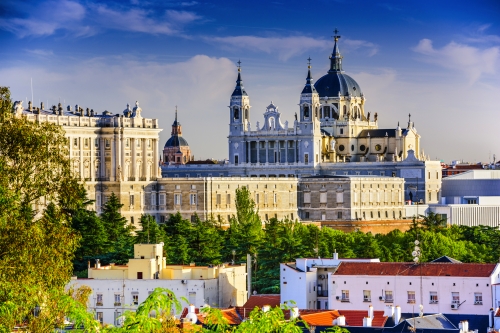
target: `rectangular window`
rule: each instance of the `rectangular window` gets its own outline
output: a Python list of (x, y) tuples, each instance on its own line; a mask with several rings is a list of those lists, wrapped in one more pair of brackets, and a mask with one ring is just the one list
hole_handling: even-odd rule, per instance
[(106, 138), (105, 143), (106, 148), (109, 148), (110, 146), (110, 141), (111, 140), (107, 139)]
[(216, 197), (216, 204), (219, 205), (221, 204), (221, 194), (217, 194)]
[(274, 204), (276, 204), (278, 200), (277, 195), (277, 193), (274, 193), (273, 200)]
[(159, 205), (165, 205), (165, 194), (159, 194)]
[(337, 214), (337, 218), (340, 219), (342, 219), (342, 212), (338, 212)]
[(306, 192), (308, 193), (304, 193), (304, 203), (306, 204), (310, 204), (311, 200), (311, 196), (310, 192)]
[(133, 206), (134, 204), (134, 195), (130, 195), (130, 205)]
[(96, 312), (96, 319), (102, 326), (103, 322), (103, 312)]
[[(137, 279), (143, 279), (143, 272), (137, 272)], [(142, 257), (141, 259), (143, 259)]]
[(259, 195), (257, 192), (255, 195), (255, 202), (258, 206), (259, 202)]
[(474, 293), (474, 304), (477, 305), (482, 305), (483, 303), (482, 294), (481, 292), (478, 292)]
[(430, 293), (430, 297), (429, 299), (431, 304), (435, 304), (438, 303), (438, 296), (436, 291), (431, 291)]
[(234, 164), (237, 165), (238, 165), (239, 161), (239, 157), (240, 156), (236, 155), (234, 157)]
[(342, 290), (342, 297), (341, 301), (344, 302), (348, 302), (349, 300), (349, 290)]
[(95, 138), (97, 139), (94, 139), (94, 143), (95, 147), (99, 147), (99, 139)]
[(96, 295), (96, 306), (103, 306), (103, 294), (100, 294), (100, 293)]
[(309, 162), (309, 155), (308, 154), (304, 154), (304, 164), (306, 164), (306, 166)]
[(86, 138), (85, 137), (84, 142), (85, 147), (88, 147), (88, 142), (89, 144), (88, 138)]
[(190, 204), (192, 205), (196, 205), (197, 200), (196, 196), (198, 195), (194, 194), (190, 194)]
[(411, 304), (414, 304), (416, 299), (415, 298), (415, 291), (408, 291), (407, 294), (407, 302)]
[(121, 295), (119, 293), (115, 293), (114, 296), (114, 306), (121, 306)]
[(231, 204), (231, 194), (227, 194), (226, 199), (226, 204), (229, 205)]
[(452, 304), (460, 304), (460, 301), (459, 292), (452, 292)]
[(132, 304), (134, 305), (138, 305), (138, 293), (133, 293), (132, 296)]
[(363, 290), (363, 302), (371, 302), (371, 291), (369, 290)]
[(114, 325), (118, 327), (119, 326), (121, 325), (121, 312), (114, 312)]
[(393, 292), (391, 291), (387, 291), (386, 289), (385, 294), (385, 302), (388, 303), (392, 303), (393, 301)]
[(304, 218), (308, 219), (309, 217), (309, 212), (305, 212), (305, 217)]
[(174, 204), (177, 205), (181, 205), (181, 194), (174, 194)]
[(321, 194), (320, 192), (320, 203), (326, 204), (327, 202), (327, 194), (326, 192), (322, 192)]
[(156, 193), (151, 193), (151, 205), (156, 205)]
[(78, 147), (78, 139), (76, 138), (74, 138), (74, 146), (77, 147)]

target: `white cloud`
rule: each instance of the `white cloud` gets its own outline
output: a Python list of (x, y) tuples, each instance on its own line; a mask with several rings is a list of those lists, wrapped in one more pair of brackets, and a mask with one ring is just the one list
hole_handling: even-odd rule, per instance
[(342, 45), (346, 45), (346, 50), (349, 51), (355, 51), (359, 49), (366, 50), (367, 53), (370, 57), (378, 53), (379, 47), (375, 44), (367, 41), (361, 40), (357, 40), (347, 39), (343, 41)]
[(181, 24), (186, 24), (201, 19), (201, 16), (191, 12), (185, 11), (167, 10), (166, 12), (166, 16), (170, 21)]
[(49, 1), (43, 2), (34, 8), (26, 8), (26, 17), (21, 18), (17, 17), (9, 18), (0, 21), (0, 28), (11, 32), (22, 38), (30, 35), (41, 36), (54, 34), (57, 30), (62, 29), (71, 31), (78, 35), (88, 32), (88, 28), (80, 23), (85, 16), (86, 12), (86, 8), (77, 2), (68, 0), (62, 0), (60, 1)]
[(421, 60), (431, 63), (456, 71), (460, 71), (467, 75), (471, 84), (479, 79), (482, 74), (494, 74), (500, 57), (500, 47), (493, 47), (482, 49), (462, 44), (451, 42), (440, 49), (434, 48), (430, 39), (422, 39), (412, 50), (424, 56)]
[(316, 39), (304, 36), (280, 37), (268, 37), (246, 36), (230, 36), (228, 37), (206, 37), (205, 39), (209, 42), (213, 42), (226, 47), (241, 49), (245, 49), (253, 51), (258, 51), (270, 54), (277, 54), (280, 60), (285, 61), (294, 56), (303, 54), (312, 48), (322, 48), (322, 49), (330, 47), (331, 42), (320, 39)]
[(53, 56), (54, 54), (52, 50), (36, 49), (26, 49), (25, 51), (34, 55), (42, 57), (46, 57)]

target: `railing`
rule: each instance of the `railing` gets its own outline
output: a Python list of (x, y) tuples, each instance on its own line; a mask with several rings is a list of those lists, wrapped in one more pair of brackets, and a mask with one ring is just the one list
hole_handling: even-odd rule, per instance
[(128, 181), (135, 181), (135, 177), (128, 177)]
[(147, 179), (147, 177), (139, 177), (139, 181), (146, 181)]
[(96, 178), (96, 181), (108, 181), (111, 179), (108, 177), (102, 177), (100, 178)]

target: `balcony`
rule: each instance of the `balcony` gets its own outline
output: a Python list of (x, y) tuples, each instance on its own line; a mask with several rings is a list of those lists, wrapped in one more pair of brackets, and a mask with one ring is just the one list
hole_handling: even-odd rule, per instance
[(96, 302), (96, 306), (103, 306), (103, 302)]
[(322, 291), (317, 291), (317, 296), (320, 297), (328, 297), (328, 290), (320, 290)]
[(115, 301), (114, 306), (121, 306), (121, 302), (116, 302)]

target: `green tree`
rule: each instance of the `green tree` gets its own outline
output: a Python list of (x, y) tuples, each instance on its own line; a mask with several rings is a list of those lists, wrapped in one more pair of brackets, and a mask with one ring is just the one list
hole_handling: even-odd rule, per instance
[(80, 322), (87, 321), (89, 331), (92, 331), (92, 319), (89, 314), (76, 304), (73, 298), (65, 293), (65, 286), (72, 274), (72, 262), (79, 239), (78, 235), (70, 226), (70, 215), (61, 207), (56, 204), (59, 197), (66, 194), (72, 201), (81, 190), (81, 185), (74, 180), (70, 170), (67, 149), (67, 141), (61, 128), (53, 124), (32, 122), (23, 117), (14, 117), (9, 109), (11, 105), (9, 88), (1, 87), (0, 92), (0, 332), (11, 332), (15, 324), (23, 323), (28, 331), (37, 332), (53, 332), (55, 328), (62, 326), (64, 317), (72, 318)]
[(135, 243), (138, 244), (151, 244), (149, 243), (157, 244), (161, 242), (165, 243), (166, 239), (166, 235), (164, 230), (158, 225), (155, 219), (152, 215), (144, 214), (140, 218), (139, 222), (141, 229), (136, 232)]
[(194, 262), (199, 265), (220, 264), (222, 255), (221, 254), (223, 238), (220, 233), (220, 229), (214, 221), (210, 219), (202, 222), (196, 214), (192, 227), (190, 247), (191, 251), (191, 257)]
[(128, 259), (132, 257), (133, 251), (134, 238), (131, 233), (136, 228), (129, 224), (126, 219), (121, 215), (120, 210), (123, 205), (119, 201), (118, 197), (113, 192), (105, 204), (104, 203), (103, 211), (100, 217), (107, 233), (107, 242), (108, 252), (114, 253), (113, 254), (112, 260), (118, 264), (122, 264), (128, 262)]
[(440, 215), (433, 212), (430, 212), (426, 215), (420, 215), (421, 220), (420, 223), (422, 227), (426, 230), (432, 231), (436, 231), (443, 228), (446, 228), (447, 224), (447, 221), (440, 216)]

